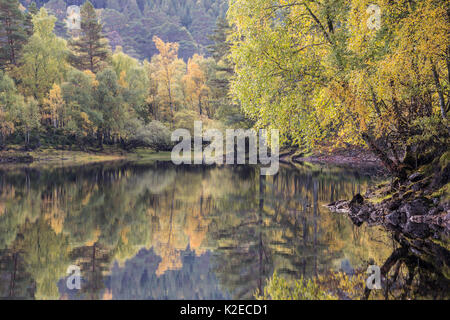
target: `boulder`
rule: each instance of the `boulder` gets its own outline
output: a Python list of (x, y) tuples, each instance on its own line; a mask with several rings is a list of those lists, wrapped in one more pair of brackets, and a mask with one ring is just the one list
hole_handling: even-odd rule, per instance
[(357, 193), (359, 194), (356, 194), (350, 202), (350, 206), (354, 205), (355, 204), (359, 204), (359, 205), (363, 204), (364, 200), (364, 199), (361, 195), (361, 194)]
[(406, 215), (405, 213), (397, 210), (398, 211), (394, 211), (386, 216), (385, 218), (387, 223), (388, 223), (394, 226), (400, 226), (406, 223), (407, 220)]
[(411, 237), (413, 238), (417, 238), (424, 239), (430, 236), (431, 234), (431, 230), (429, 226), (427, 224), (423, 223), (415, 223), (411, 221), (408, 221), (405, 226), (404, 230), (403, 231)]
[(335, 213), (348, 213), (349, 211), (349, 201), (343, 200), (338, 200), (338, 201), (331, 203), (325, 206), (329, 209), (329, 210)]
[(408, 219), (413, 216), (427, 214), (429, 209), (428, 204), (425, 199), (421, 198), (412, 201), (404, 204), (400, 207), (399, 211), (405, 213)]
[(357, 204), (351, 205), (351, 202), (349, 206), (350, 207), (349, 214), (349, 216), (354, 224), (358, 226), (362, 225), (363, 222), (367, 222), (369, 220), (371, 212), (375, 211), (374, 210), (373, 206), (369, 204), (359, 205)]
[(423, 177), (422, 173), (416, 172), (412, 174), (408, 177), (408, 180), (412, 182), (416, 182), (422, 179)]

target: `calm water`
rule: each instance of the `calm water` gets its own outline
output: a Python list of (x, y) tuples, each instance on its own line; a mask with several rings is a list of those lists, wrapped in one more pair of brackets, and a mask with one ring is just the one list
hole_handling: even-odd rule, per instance
[[(331, 270), (351, 272), (353, 268), (365, 266), (370, 258), (380, 265), (393, 252), (394, 244), (390, 236), (379, 228), (355, 227), (346, 216), (330, 213), (323, 205), (338, 199), (350, 198), (355, 193), (364, 191), (370, 181), (370, 175), (338, 169), (298, 168), (281, 168), (277, 176), (261, 177), (258, 168), (249, 166), (228, 167), (174, 166), (169, 162), (156, 162), (149, 163), (111, 163), (47, 169), (25, 168), (0, 168), (0, 297), (47, 299), (205, 299), (251, 298), (256, 289), (263, 289), (266, 279), (276, 270), (287, 278), (309, 277)], [(67, 269), (71, 265), (81, 266), (82, 290), (69, 290), (66, 285)]]

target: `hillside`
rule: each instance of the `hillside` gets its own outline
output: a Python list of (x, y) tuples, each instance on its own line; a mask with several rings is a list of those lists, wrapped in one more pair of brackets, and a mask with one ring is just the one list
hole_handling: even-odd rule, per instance
[[(158, 52), (152, 40), (155, 35), (165, 41), (180, 43), (179, 56), (186, 61), (195, 53), (207, 55), (207, 46), (211, 44), (208, 36), (214, 29), (217, 17), (224, 16), (227, 9), (227, 0), (222, 0), (91, 0), (103, 24), (103, 30), (108, 39), (113, 50), (118, 46), (122, 46), (124, 52), (138, 59), (149, 59)], [(43, 6), (57, 17), (56, 33), (60, 36), (67, 37), (70, 31), (66, 27), (64, 22), (67, 17), (67, 8), (72, 5), (81, 6), (85, 0), (36, 0), (38, 8)], [(20, 0), (26, 8), (34, 1), (31, 0)]]

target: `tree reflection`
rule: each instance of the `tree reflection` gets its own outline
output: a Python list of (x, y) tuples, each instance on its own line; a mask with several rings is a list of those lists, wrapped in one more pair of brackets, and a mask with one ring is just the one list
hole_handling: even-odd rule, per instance
[[(256, 290), (262, 291), (266, 280), (276, 269), (281, 275), (291, 278), (309, 278), (330, 270), (338, 270), (345, 264), (350, 269), (363, 265), (371, 258), (381, 266), (393, 251), (392, 239), (385, 233), (376, 228), (356, 228), (346, 217), (330, 213), (322, 206), (337, 199), (348, 198), (367, 187), (369, 176), (334, 168), (324, 169), (307, 167), (293, 168), (281, 168), (276, 176), (261, 176), (258, 167), (246, 166), (174, 166), (169, 162), (127, 163), (114, 162), (79, 167), (41, 168), (16, 168), (0, 169), (0, 293), (2, 297), (103, 299), (121, 297), (135, 298), (180, 297), (174, 288), (178, 288), (186, 298), (252, 298)], [(70, 292), (65, 288), (66, 270), (69, 265), (80, 265), (83, 280), (80, 292)], [(187, 295), (196, 282), (204, 287), (195, 289), (196, 296)], [(129, 272), (130, 268), (137, 271), (132, 276)], [(187, 279), (188, 273), (197, 281)], [(151, 258), (139, 256), (143, 252)], [(156, 291), (154, 285), (163, 286)]]

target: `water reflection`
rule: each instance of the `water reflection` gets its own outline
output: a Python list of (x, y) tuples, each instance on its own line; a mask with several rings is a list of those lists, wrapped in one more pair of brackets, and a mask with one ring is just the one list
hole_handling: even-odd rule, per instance
[[(365, 264), (370, 258), (381, 266), (396, 247), (390, 236), (379, 228), (354, 227), (347, 217), (329, 213), (322, 205), (343, 198), (348, 198), (367, 187), (370, 176), (338, 169), (281, 168), (278, 175), (271, 177), (260, 176), (258, 168), (249, 166), (228, 167), (174, 166), (170, 162), (132, 163), (115, 162), (78, 167), (65, 167), (49, 169), (23, 168), (0, 169), (0, 296), (8, 298), (61, 299), (206, 299), (251, 298), (256, 289), (262, 289), (266, 280), (275, 270), (289, 278), (310, 277), (331, 270), (343, 269), (348, 272)], [(81, 290), (70, 290), (64, 285), (68, 265), (79, 265), (83, 277)]]

